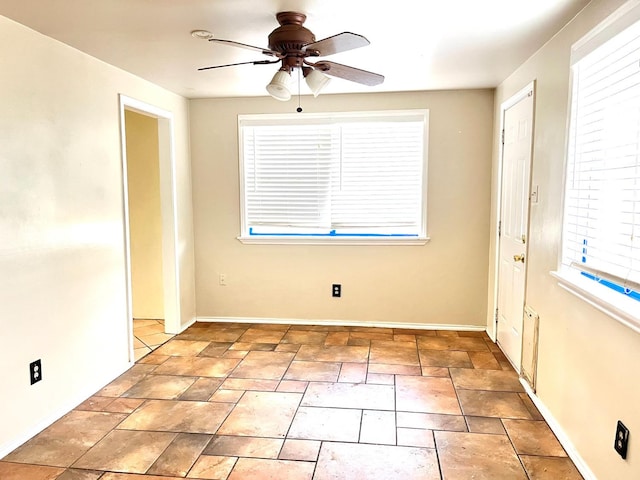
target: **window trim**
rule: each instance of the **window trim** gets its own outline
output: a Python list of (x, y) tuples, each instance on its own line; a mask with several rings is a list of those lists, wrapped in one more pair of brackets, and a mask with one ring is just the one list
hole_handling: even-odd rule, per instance
[(562, 263), (564, 246), (564, 228), (567, 175), (569, 144), (570, 140), (571, 116), (575, 75), (574, 65), (605, 43), (635, 23), (640, 20), (640, 0), (630, 0), (619, 8), (603, 21), (572, 45), (570, 60), (570, 72), (565, 144), (565, 157), (563, 177), (562, 218), (562, 230), (557, 261), (557, 270), (549, 272), (558, 282), (558, 286), (615, 320), (636, 332), (640, 334), (640, 303), (596, 281), (584, 277), (579, 270), (567, 266)]
[[(258, 244), (269, 245), (290, 244), (325, 245), (424, 245), (430, 241), (427, 228), (429, 125), (429, 109), (408, 109), (404, 110), (392, 110), (336, 112), (269, 114), (245, 114), (238, 115), (238, 143), (240, 222), (240, 235), (235, 238), (243, 244)], [(424, 121), (423, 144), (421, 230), (417, 236), (391, 235), (370, 236), (362, 235), (347, 236), (339, 235), (334, 236), (298, 235), (250, 235), (246, 223), (245, 200), (244, 143), (242, 127), (246, 125), (276, 125), (294, 121), (298, 123), (304, 123), (311, 124), (320, 120), (335, 122), (347, 119), (361, 120), (366, 119), (398, 117), (406, 117), (411, 115), (422, 116)]]

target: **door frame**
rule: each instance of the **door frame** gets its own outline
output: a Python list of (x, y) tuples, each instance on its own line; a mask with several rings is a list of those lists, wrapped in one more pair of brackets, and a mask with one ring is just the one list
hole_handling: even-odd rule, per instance
[[(496, 218), (496, 224), (493, 232), (495, 249), (494, 262), (494, 275), (492, 307), (490, 311), (491, 319), (487, 332), (491, 339), (497, 343), (497, 330), (498, 316), (497, 311), (499, 291), (500, 243), (501, 243), (500, 228), (502, 209), (503, 186), (502, 182), (504, 155), (504, 149), (503, 136), (506, 111), (531, 93), (533, 97), (531, 156), (527, 196), (531, 199), (532, 170), (535, 133), (535, 115), (536, 81), (535, 79), (528, 84), (501, 104), (500, 109), (500, 127), (498, 131), (498, 166), (496, 183), (497, 187)], [(529, 200), (527, 220), (527, 241), (525, 245), (525, 257), (528, 261), (524, 264), (525, 272), (525, 279), (523, 313), (526, 302), (526, 282), (527, 284), (529, 242), (530, 238), (529, 232), (530, 222), (531, 204)]]
[(126, 303), (129, 359), (130, 363), (134, 362), (132, 283), (131, 272), (131, 257), (128, 194), (128, 188), (125, 109), (157, 119), (158, 127), (160, 186), (160, 201), (162, 221), (162, 250), (164, 313), (165, 333), (178, 333), (181, 325), (180, 285), (178, 281), (180, 277), (177, 234), (175, 171), (174, 133), (173, 114), (150, 104), (119, 94), (122, 171), (122, 188), (125, 256)]

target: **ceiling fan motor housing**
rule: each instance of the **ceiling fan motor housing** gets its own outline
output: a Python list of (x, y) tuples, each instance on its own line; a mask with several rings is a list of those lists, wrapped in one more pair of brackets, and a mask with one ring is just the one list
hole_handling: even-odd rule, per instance
[(314, 34), (303, 25), (306, 19), (306, 15), (295, 12), (280, 12), (276, 16), (280, 26), (271, 32), (268, 37), (269, 45), (269, 49), (283, 54), (287, 58), (283, 58), (283, 66), (291, 68), (301, 66), (305, 57), (309, 56), (310, 52), (302, 51), (303, 47), (316, 41)]

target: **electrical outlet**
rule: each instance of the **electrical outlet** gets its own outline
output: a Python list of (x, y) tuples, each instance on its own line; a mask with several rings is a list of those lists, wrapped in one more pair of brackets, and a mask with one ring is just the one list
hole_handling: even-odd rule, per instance
[(614, 444), (614, 448), (623, 459), (626, 459), (628, 443), (629, 435), (629, 431), (627, 427), (620, 421), (617, 422), (616, 436)]
[(35, 361), (30, 363), (30, 379), (31, 385), (32, 385), (42, 380), (42, 372), (41, 359), (39, 359)]
[(220, 274), (219, 275), (219, 285), (222, 286), (226, 286), (227, 284), (227, 279), (226, 274), (222, 273)]
[(333, 284), (332, 287), (332, 297), (341, 297), (341, 284)]

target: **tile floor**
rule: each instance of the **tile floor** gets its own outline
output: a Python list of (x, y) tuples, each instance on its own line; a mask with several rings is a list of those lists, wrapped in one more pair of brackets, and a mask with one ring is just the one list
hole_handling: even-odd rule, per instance
[(582, 478), (522, 388), (506, 358), (484, 333), (342, 327), (198, 323), (142, 358), (130, 370), (0, 461), (0, 477), (4, 480), (167, 480), (182, 478), (232, 480), (383, 480), (398, 479), (577, 480)]
[(135, 360), (137, 361), (169, 340), (174, 336), (165, 333), (164, 324), (164, 320), (146, 319), (133, 319), (134, 345)]

